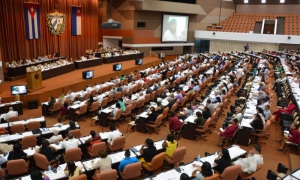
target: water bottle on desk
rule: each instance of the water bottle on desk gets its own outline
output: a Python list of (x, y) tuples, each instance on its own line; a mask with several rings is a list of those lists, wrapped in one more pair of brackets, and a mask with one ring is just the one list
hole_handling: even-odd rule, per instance
[(51, 167), (52, 166), (48, 165), (48, 172), (51, 172)]
[(201, 157), (200, 154), (198, 154), (197, 159), (198, 163), (199, 162), (201, 161)]

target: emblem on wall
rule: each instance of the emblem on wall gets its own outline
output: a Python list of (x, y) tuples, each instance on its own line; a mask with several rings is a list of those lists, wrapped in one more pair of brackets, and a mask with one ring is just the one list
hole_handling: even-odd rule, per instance
[(50, 31), (52, 35), (60, 35), (64, 32), (66, 23), (66, 15), (62, 13), (59, 13), (58, 10), (57, 5), (55, 8), (55, 12), (48, 14), (47, 15), (47, 23), (49, 30)]

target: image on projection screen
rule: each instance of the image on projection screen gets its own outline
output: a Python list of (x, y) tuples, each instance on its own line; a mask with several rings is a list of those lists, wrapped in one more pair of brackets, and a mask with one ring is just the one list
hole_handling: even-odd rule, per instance
[(189, 16), (177, 15), (172, 15), (164, 14), (163, 17), (162, 37), (162, 42), (187, 42), (188, 28), (189, 20)]

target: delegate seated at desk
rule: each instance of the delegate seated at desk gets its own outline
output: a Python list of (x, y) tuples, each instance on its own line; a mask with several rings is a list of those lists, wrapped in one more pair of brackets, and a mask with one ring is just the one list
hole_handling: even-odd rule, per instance
[[(152, 139), (147, 138), (145, 142), (142, 146), (140, 150), (139, 151), (142, 156), (143, 154), (143, 158), (141, 158), (138, 160), (142, 163), (151, 163), (151, 162), (153, 158), (156, 154), (157, 150)], [(147, 148), (144, 148), (145, 147)]]
[(130, 151), (128, 148), (125, 152), (125, 157), (120, 163), (118, 169), (119, 171), (123, 172), (125, 167), (126, 167), (126, 165), (132, 164), (140, 161), (135, 157), (130, 157), (131, 155)]
[(13, 107), (10, 107), (9, 110), (8, 114), (7, 112), (5, 117), (4, 120), (7, 121), (10, 117), (17, 116), (18, 116), (18, 112), (13, 110)]
[(21, 159), (25, 157), (27, 157), (27, 153), (26, 153), (23, 151), (21, 146), (20, 143), (16, 143), (15, 145), (14, 143), (13, 150), (14, 151), (10, 151), (7, 159), (8, 161), (10, 160), (14, 160)]
[(111, 144), (112, 146), (113, 144), (114, 139), (118, 138), (116, 137), (121, 137), (122, 135), (122, 133), (118, 130), (115, 128), (115, 125), (111, 125), (110, 127), (110, 131), (111, 131), (109, 135), (108, 136), (107, 143)]
[(70, 133), (70, 135), (69, 133), (67, 138), (69, 139), (63, 141), (62, 146), (63, 149), (64, 147), (67, 152), (68, 149), (77, 148), (78, 148), (79, 144), (78, 140), (73, 138), (73, 134)]
[(108, 154), (106, 150), (100, 150), (99, 153), (100, 158), (97, 162), (91, 161), (92, 166), (94, 169), (98, 169), (99, 168), (101, 172), (107, 171), (113, 169), (111, 168), (112, 164), (112, 160), (110, 156), (108, 156)]
[(174, 140), (174, 135), (170, 134), (168, 134), (167, 137), (162, 144), (162, 147), (165, 148), (166, 148), (166, 156), (172, 157), (173, 153), (176, 149), (178, 146), (178, 142)]
[(258, 145), (254, 145), (253, 149), (251, 150), (250, 151), (247, 158), (241, 158), (232, 163), (235, 165), (240, 165), (241, 167), (241, 171), (249, 174), (255, 172), (257, 170), (257, 166), (263, 164), (263, 158), (261, 154), (261, 147)]

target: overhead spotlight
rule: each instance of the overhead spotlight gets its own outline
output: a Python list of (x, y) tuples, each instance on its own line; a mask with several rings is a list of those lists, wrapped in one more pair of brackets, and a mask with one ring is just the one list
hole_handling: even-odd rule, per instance
[(213, 36), (214, 35), (217, 33), (213, 32)]
[(288, 39), (291, 39), (290, 35), (289, 37), (288, 35)]
[(248, 0), (244, 0), (244, 3), (248, 3)]
[(285, 0), (280, 0), (280, 3), (285, 3)]
[(261, 3), (266, 3), (266, 0), (261, 0)]

